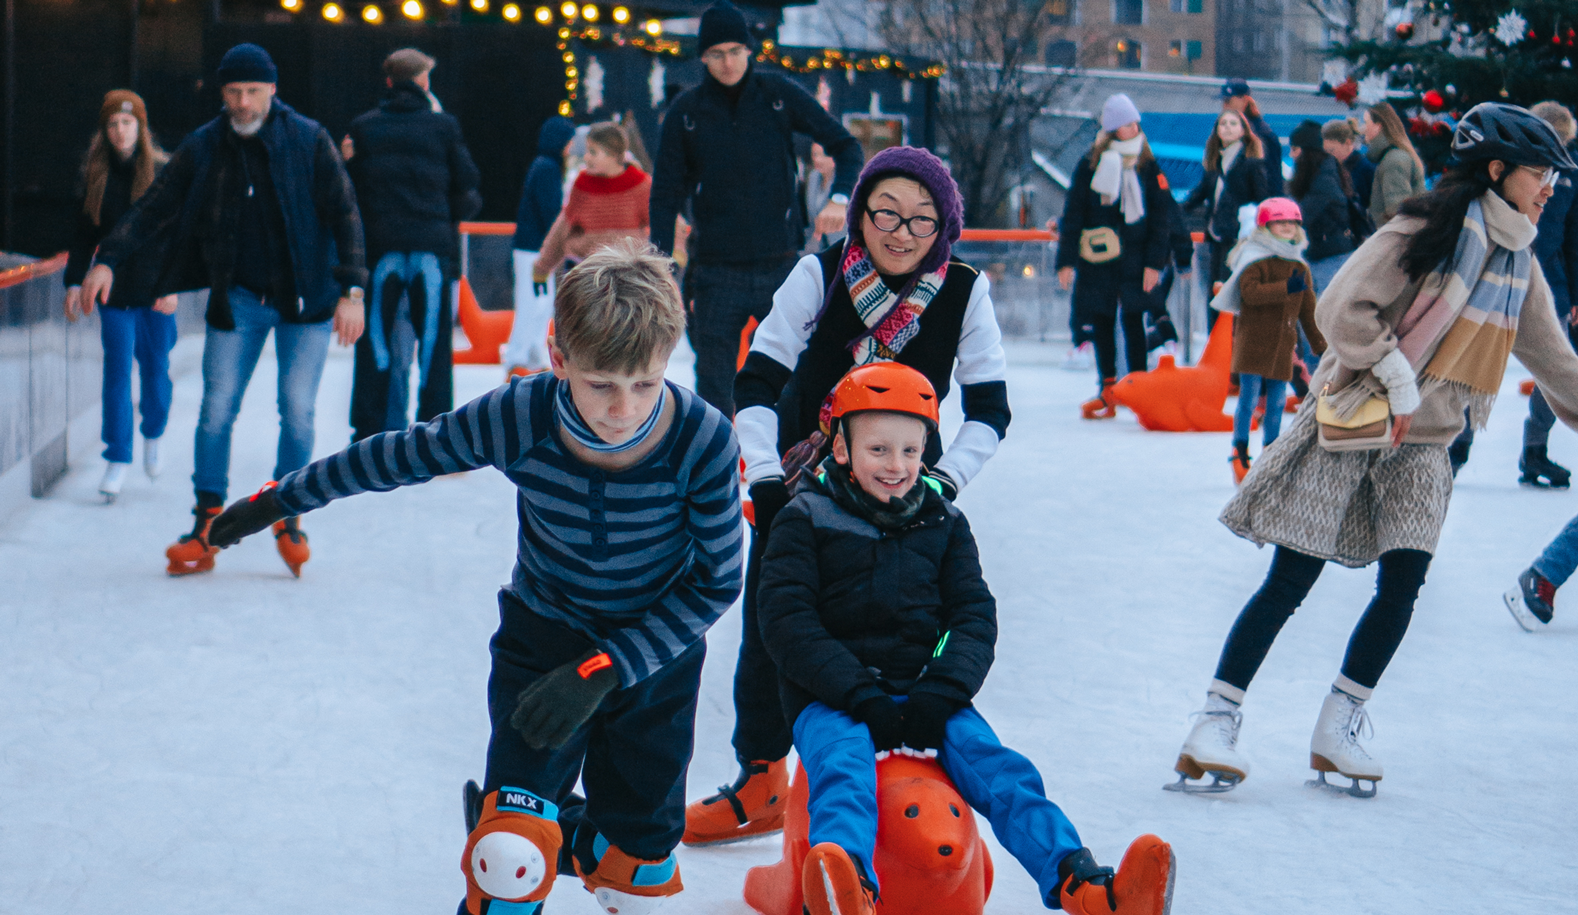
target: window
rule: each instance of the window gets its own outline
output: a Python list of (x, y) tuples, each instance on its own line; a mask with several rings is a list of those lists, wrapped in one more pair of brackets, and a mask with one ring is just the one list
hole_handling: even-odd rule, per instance
[(1203, 58), (1203, 49), (1202, 42), (1197, 40), (1191, 40), (1186, 43), (1186, 58), (1191, 61)]
[(1253, 43), (1253, 48), (1256, 53), (1264, 53), (1267, 49), (1266, 33), (1262, 32), (1258, 32), (1254, 34)]
[(1044, 53), (1045, 65), (1059, 67), (1073, 67), (1077, 65), (1077, 47), (1074, 41), (1067, 40), (1057, 40), (1047, 44)]
[(1048, 18), (1054, 23), (1065, 24), (1072, 21), (1074, 8), (1074, 0), (1050, 0), (1044, 5)]
[(1170, 4), (1169, 8), (1171, 12), (1176, 13), (1200, 14), (1203, 10), (1203, 0), (1169, 0)]
[(1171, 40), (1169, 44), (1169, 57), (1180, 58), (1190, 61), (1199, 60), (1202, 56), (1202, 43), (1198, 41)]
[(1143, 0), (1114, 0), (1114, 22), (1118, 24), (1127, 24), (1136, 25), (1143, 24), (1143, 13), (1144, 5)]
[(1243, 53), (1247, 51), (1245, 36), (1242, 32), (1234, 33), (1233, 40), (1234, 50), (1239, 53)]
[(1139, 69), (1142, 65), (1142, 46), (1140, 42), (1125, 38), (1114, 42), (1114, 53), (1116, 65), (1120, 68), (1131, 69)]

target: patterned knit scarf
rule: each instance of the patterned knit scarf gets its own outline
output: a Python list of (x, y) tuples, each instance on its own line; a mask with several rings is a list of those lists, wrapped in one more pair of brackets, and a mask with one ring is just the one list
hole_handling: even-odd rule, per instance
[(878, 274), (865, 248), (852, 238), (847, 241), (841, 271), (855, 309), (867, 329), (850, 344), (856, 366), (881, 361), (894, 361), (907, 343), (919, 333), (919, 318), (943, 285), (947, 270), (947, 261), (934, 271), (912, 278), (901, 294), (891, 290)]

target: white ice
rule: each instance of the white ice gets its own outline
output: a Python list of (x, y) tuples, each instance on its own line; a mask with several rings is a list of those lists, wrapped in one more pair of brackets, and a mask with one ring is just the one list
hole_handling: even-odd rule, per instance
[[(1516, 394), (1517, 366), (1461, 480), (1413, 627), (1370, 705), (1377, 736), (1367, 745), (1387, 766), (1377, 799), (1366, 801), (1306, 789), (1308, 736), (1349, 634), (1373, 587), (1373, 572), (1330, 568), (1273, 649), (1246, 702), (1243, 743), (1255, 771), (1236, 793), (1209, 799), (1162, 792), (1231, 620), (1262, 579), (1271, 555), (1229, 534), (1215, 518), (1232, 491), (1226, 435), (1145, 433), (1126, 412), (1110, 423), (1076, 418), (1093, 379), (1059, 369), (1063, 347), (1024, 344), (1011, 347), (1012, 428), (999, 453), (963, 496), (1000, 609), (999, 658), (978, 705), (1006, 741), (1030, 756), (1098, 859), (1113, 865), (1134, 836), (1154, 831), (1177, 849), (1176, 913), (1561, 912), (1578, 908), (1578, 614), (1563, 599), (1549, 631), (1525, 635), (1505, 612), (1500, 594), (1578, 507), (1572, 495), (1518, 488), (1515, 465), (1526, 401)], [(97, 459), (82, 459), (52, 494), (0, 524), (0, 913), (413, 913), (450, 915), (462, 895), (460, 785), (482, 775), (487, 729), (484, 694), (498, 585), (508, 579), (515, 541), (512, 490), (491, 470), (340, 502), (303, 519), (315, 556), (294, 581), (264, 535), (223, 553), (213, 575), (166, 578), (163, 548), (190, 525), (188, 475), (201, 378), (178, 378), (163, 479), (151, 484), (136, 469), (115, 506), (99, 504)], [(712, 631), (688, 793), (692, 800), (733, 779), (730, 684), (740, 620), (733, 610)], [(687, 890), (670, 912), (746, 913), (740, 892), (746, 869), (778, 858), (775, 839), (679, 854)], [(272, 353), (265, 353), (236, 429), (231, 498), (268, 479), (276, 440)], [(346, 442), (351, 357), (336, 347), (318, 400), (318, 455)], [(1040, 911), (1032, 879), (994, 843), (998, 881), (988, 913)], [(547, 909), (555, 915), (601, 911), (573, 878), (561, 877)], [(457, 396), (473, 397), (499, 380), (497, 367), (459, 367)], [(1578, 460), (1571, 432), (1557, 431), (1554, 456)], [(186, 365), (201, 340), (180, 343)]]

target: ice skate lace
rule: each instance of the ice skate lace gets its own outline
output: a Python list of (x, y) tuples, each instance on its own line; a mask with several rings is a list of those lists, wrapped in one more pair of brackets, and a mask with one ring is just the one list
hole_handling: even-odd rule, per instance
[(1236, 748), (1236, 742), (1242, 719), (1242, 712), (1235, 710), (1201, 710), (1191, 714), (1191, 719), (1208, 719), (1220, 734), (1223, 744), (1229, 748)]
[(1368, 760), (1369, 755), (1359, 743), (1360, 739), (1368, 740), (1374, 737), (1373, 725), (1364, 706), (1360, 704), (1355, 706), (1352, 716), (1346, 729), (1346, 740), (1352, 751)]

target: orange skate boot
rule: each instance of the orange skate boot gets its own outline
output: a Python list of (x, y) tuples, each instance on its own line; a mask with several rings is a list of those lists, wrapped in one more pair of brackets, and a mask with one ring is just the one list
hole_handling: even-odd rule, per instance
[(1229, 458), (1233, 473), (1235, 485), (1241, 484), (1250, 469), (1251, 458), (1248, 452), (1248, 442), (1233, 442), (1234, 452)]
[(273, 523), (272, 530), (276, 538), (276, 545), (279, 553), (295, 578), (300, 578), (301, 568), (310, 557), (311, 553), (307, 536), (300, 530), (297, 516)]
[(802, 887), (805, 909), (811, 915), (872, 915), (875, 911), (874, 888), (857, 861), (837, 844), (825, 842), (810, 848), (802, 867)]
[(1170, 845), (1154, 835), (1143, 835), (1134, 841), (1127, 850), (1116, 873), (1109, 868), (1098, 867), (1088, 849), (1081, 849), (1059, 862), (1059, 872), (1063, 879), (1058, 891), (1062, 908), (1070, 915), (1168, 915), (1171, 905), (1175, 867), (1175, 857)]
[(598, 834), (593, 841), (592, 852), (597, 857), (595, 869), (584, 871), (580, 855), (572, 855), (573, 864), (584, 885), (604, 910), (612, 915), (651, 915), (684, 889), (677, 861), (672, 853), (660, 860), (641, 859), (630, 855)]
[(688, 805), (686, 811), (686, 828), (681, 842), (689, 846), (704, 846), (728, 843), (781, 831), (783, 827), (785, 799), (788, 793), (789, 779), (786, 758), (773, 761), (753, 761), (743, 767), (739, 777), (732, 785), (719, 787), (719, 793)]
[(1109, 395), (1117, 379), (1109, 378), (1103, 378), (1101, 385), (1101, 393), (1096, 397), (1081, 404), (1081, 414), (1084, 419), (1107, 419), (1116, 417), (1116, 405)]
[(167, 573), (172, 577), (212, 571), (219, 550), (209, 545), (207, 541), (207, 533), (213, 521), (223, 510), (222, 504), (206, 504), (201, 499), (193, 511), (196, 521), (191, 532), (180, 537), (176, 543), (167, 548), (166, 555), (168, 560)]

